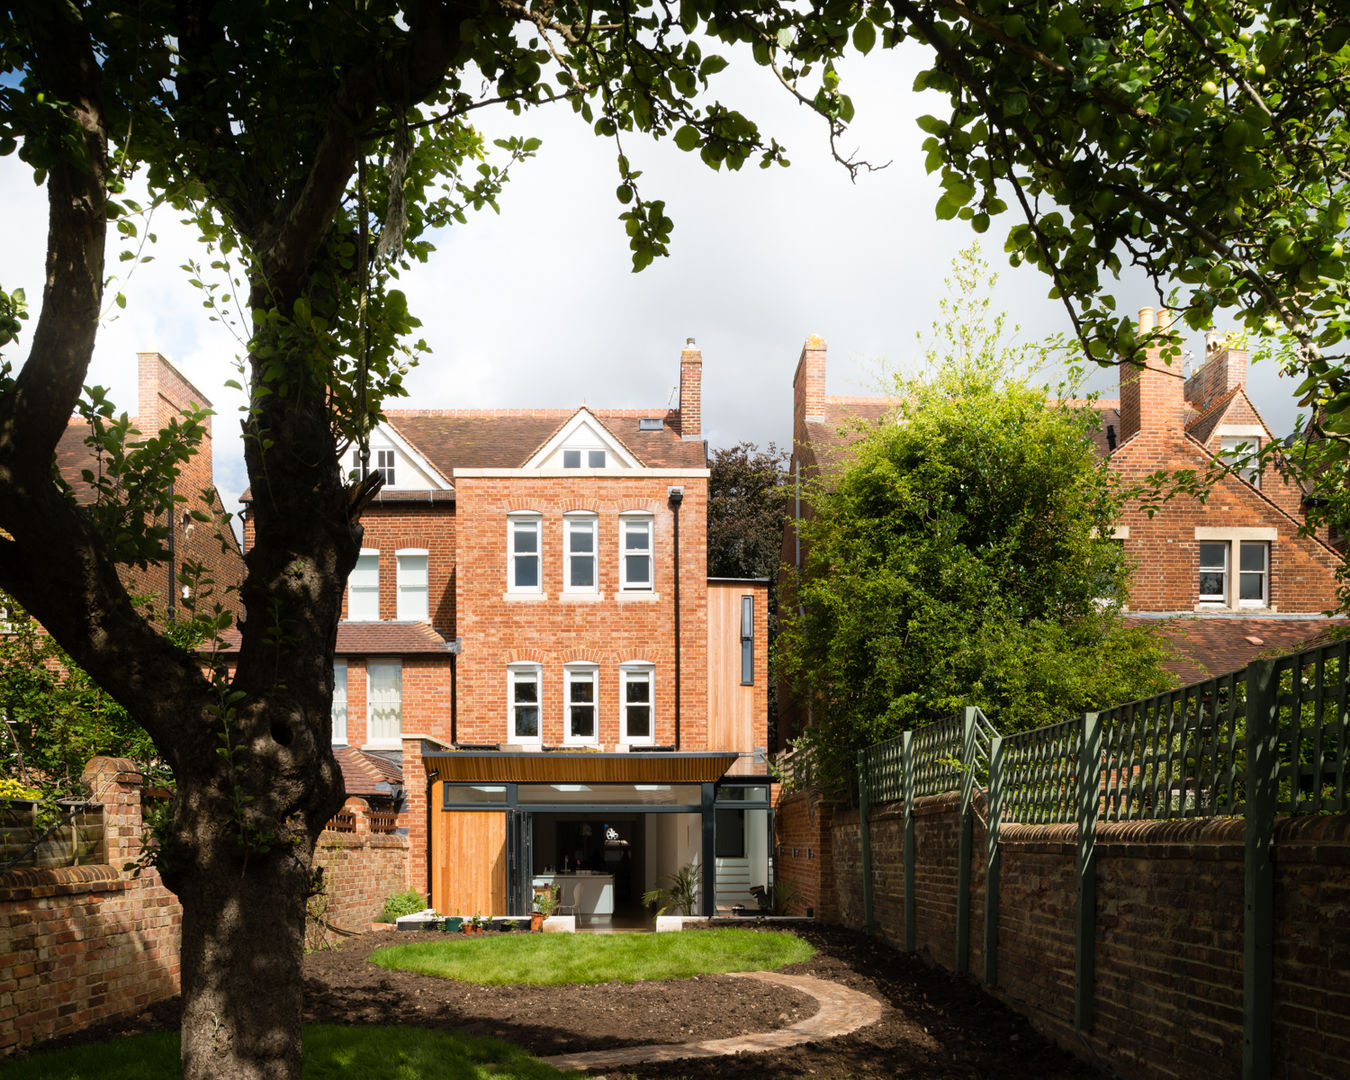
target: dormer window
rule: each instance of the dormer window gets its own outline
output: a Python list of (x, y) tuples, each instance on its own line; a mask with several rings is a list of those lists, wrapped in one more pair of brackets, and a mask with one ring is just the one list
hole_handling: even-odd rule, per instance
[(385, 486), (393, 487), (395, 483), (396, 463), (396, 455), (394, 450), (376, 450), (371, 452), (372, 469), (362, 469), (361, 452), (357, 450), (353, 452), (353, 475), (358, 479), (365, 479), (369, 473), (377, 473), (383, 477)]
[(563, 454), (563, 467), (567, 469), (581, 469), (584, 460), (586, 467), (590, 469), (604, 469), (607, 464), (607, 455), (604, 449), (590, 449), (586, 450), (574, 449), (564, 449)]

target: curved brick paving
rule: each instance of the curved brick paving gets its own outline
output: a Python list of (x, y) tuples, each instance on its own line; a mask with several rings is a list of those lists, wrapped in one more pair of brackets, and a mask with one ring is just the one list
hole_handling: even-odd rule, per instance
[(541, 1060), (561, 1070), (587, 1070), (643, 1063), (718, 1056), (744, 1052), (764, 1052), (847, 1034), (877, 1021), (881, 1016), (882, 1004), (868, 995), (819, 978), (763, 971), (734, 973), (738, 977), (752, 978), (794, 989), (815, 998), (821, 1006), (814, 1015), (792, 1026), (764, 1033), (690, 1043), (635, 1046), (546, 1057)]

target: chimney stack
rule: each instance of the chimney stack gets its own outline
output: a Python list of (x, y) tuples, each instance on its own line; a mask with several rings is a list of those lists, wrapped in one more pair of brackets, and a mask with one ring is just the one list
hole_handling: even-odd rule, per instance
[(1205, 359), (1202, 364), (1185, 382), (1185, 399), (1194, 405), (1197, 410), (1204, 411), (1213, 403), (1235, 388), (1245, 387), (1249, 351), (1231, 346), (1229, 335), (1210, 330), (1206, 335)]
[(687, 440), (701, 440), (701, 372), (702, 362), (701, 351), (697, 346), (694, 338), (690, 337), (681, 353), (680, 364), (680, 378), (679, 409), (681, 438)]
[[(1170, 364), (1161, 357), (1162, 345), (1147, 348), (1142, 367), (1130, 362), (1120, 363), (1120, 441), (1124, 442), (1140, 433), (1179, 436), (1183, 433), (1185, 411), (1184, 378), (1179, 356)], [(1138, 330), (1141, 337), (1155, 330), (1165, 332), (1171, 328), (1172, 316), (1170, 310), (1146, 307), (1139, 309)]]
[(825, 422), (826, 387), (826, 358), (827, 348), (825, 340), (818, 335), (811, 334), (805, 340), (793, 380), (794, 404), (794, 442), (804, 441), (806, 422)]

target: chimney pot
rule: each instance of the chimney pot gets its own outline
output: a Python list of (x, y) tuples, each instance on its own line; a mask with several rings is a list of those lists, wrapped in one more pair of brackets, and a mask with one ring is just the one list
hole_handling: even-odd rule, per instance
[(1155, 325), (1155, 315), (1153, 307), (1140, 307), (1138, 315), (1138, 329), (1140, 333), (1144, 333), (1153, 329)]

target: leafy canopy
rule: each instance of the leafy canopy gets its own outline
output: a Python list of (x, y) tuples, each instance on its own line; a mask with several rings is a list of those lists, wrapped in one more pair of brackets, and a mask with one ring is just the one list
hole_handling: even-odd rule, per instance
[(1003, 730), (1020, 730), (1067, 718), (1075, 711), (1149, 694), (1170, 682), (1157, 666), (1162, 649), (1146, 631), (1122, 627), (1118, 617), (1128, 578), (1120, 547), (1106, 539), (1119, 509), (1119, 492), (1090, 442), (1095, 410), (1052, 402), (1016, 368), (1028, 353), (1001, 346), (1002, 320), (983, 327), (975, 320), (987, 303), (972, 296), (979, 264), (967, 253), (961, 279), (966, 292), (938, 325), (950, 350), (927, 376), (898, 381), (896, 412), (874, 428), (858, 431), (848, 462), (811, 487), (812, 515), (801, 521), (806, 560), (796, 599), (802, 612), (784, 605), (779, 664), (801, 699), (812, 704), (813, 726), (804, 737), (813, 748), (823, 781), (839, 790), (848, 788), (858, 748), (946, 716), (964, 705), (977, 705)]

